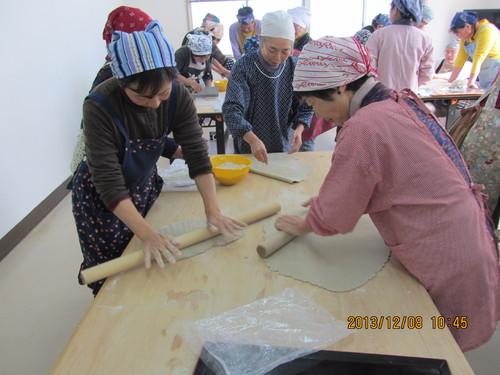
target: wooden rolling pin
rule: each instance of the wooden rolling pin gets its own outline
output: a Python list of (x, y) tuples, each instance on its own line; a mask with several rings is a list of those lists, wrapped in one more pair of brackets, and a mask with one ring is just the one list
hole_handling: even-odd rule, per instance
[(272, 235), (262, 243), (258, 244), (257, 249), (257, 253), (263, 258), (267, 258), (289, 242), (293, 240), (296, 236), (283, 231), (279, 231)]
[[(283, 231), (277, 231), (277, 232), (270, 234), (266, 240), (257, 245), (257, 252), (262, 258), (266, 258), (270, 256), (289, 242), (298, 237)], [(309, 205), (309, 199), (303, 203), (301, 208), (293, 210), (287, 214), (293, 215), (302, 216), (307, 215), (308, 208), (305, 207)]]
[[(135, 251), (130, 254), (124, 255), (120, 257), (93, 267), (81, 271), (79, 275), (79, 280), (81, 284), (89, 284), (116, 274), (125, 271), (129, 270), (143, 264), (144, 260), (144, 255), (143, 251)], [(277, 213), (281, 208), (280, 204), (276, 203), (272, 203), (265, 206), (235, 216), (235, 219), (247, 224), (251, 224)], [(199, 229), (174, 238), (179, 244), (179, 248), (182, 249), (211, 238), (217, 236), (219, 232), (211, 232), (207, 229)]]

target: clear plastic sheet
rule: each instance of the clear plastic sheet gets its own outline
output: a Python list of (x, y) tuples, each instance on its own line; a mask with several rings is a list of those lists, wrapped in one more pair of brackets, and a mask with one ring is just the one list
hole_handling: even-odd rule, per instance
[(330, 346), (350, 334), (344, 322), (338, 321), (328, 312), (297, 290), (289, 288), (277, 295), (264, 298), (211, 318), (197, 321), (188, 328), (187, 340), (195, 348), (205, 347), (200, 356), (206, 366), (217, 374), (232, 375), (253, 375), (264, 374), (279, 365)]

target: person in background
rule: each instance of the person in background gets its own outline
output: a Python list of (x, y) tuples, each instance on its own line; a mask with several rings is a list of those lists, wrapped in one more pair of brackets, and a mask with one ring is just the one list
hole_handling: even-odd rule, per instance
[(369, 30), (363, 29), (361, 29), (354, 34), (354, 38), (356, 38), (361, 44), (365, 45), (372, 34)]
[(256, 35), (260, 35), (261, 31), (261, 21), (254, 18), (252, 7), (243, 7), (238, 10), (237, 17), (238, 21), (234, 23), (230, 26), (229, 33), (231, 45), (233, 53), (233, 57), (237, 60), (241, 57), (244, 52), (243, 46), (246, 39)]
[[(308, 8), (301, 7), (296, 7), (287, 11), (293, 22), (295, 30), (295, 37), (293, 55), (294, 57), (298, 57), (306, 44), (310, 42), (312, 39), (309, 34), (310, 26), (310, 20), (311, 14)], [(304, 129), (302, 133), (302, 145), (299, 151), (313, 151), (315, 143), (314, 139), (319, 135), (333, 128), (334, 124), (323, 119), (313, 115), (309, 128)]]
[(246, 54), (254, 51), (258, 51), (260, 46), (260, 38), (258, 35), (254, 35), (254, 36), (247, 38), (244, 43), (243, 50), (243, 54)]
[(434, 72), (432, 56), (433, 50), (431, 39), (425, 32), (413, 26), (420, 24), (422, 17), (422, 8), (420, 0), (393, 0), (391, 4), (390, 17), (392, 24), (374, 32), (366, 43), (373, 59), (372, 65), (378, 70), (378, 79), (387, 86), (397, 91), (408, 88), (416, 92), (419, 86), (424, 85), (432, 79)]
[(204, 34), (212, 36), (212, 47), (211, 60), (212, 70), (224, 77), (228, 77), (234, 64), (234, 60), (224, 55), (218, 47), (219, 42), (221, 41), (224, 35), (224, 28), (218, 17), (210, 13), (207, 13), (202, 22), (201, 26), (194, 29), (187, 33), (183, 39), (182, 46), (186, 45), (188, 41), (188, 34)]
[(262, 31), (259, 50), (247, 53), (239, 60), (234, 65), (222, 109), (225, 122), (234, 139), (236, 153), (252, 153), (260, 162), (267, 162), (267, 153), (272, 152), (298, 152), (302, 143), (301, 137), (303, 130), (308, 127), (312, 116), (312, 109), (296, 98), (293, 94), (292, 82), (295, 62), (291, 55), (295, 38), (295, 33), (292, 21), (285, 11), (277, 11), (265, 14), (262, 21)]
[(304, 46), (312, 39), (309, 34), (310, 28), (310, 21), (311, 15), (310, 10), (304, 7), (298, 7), (287, 10), (287, 12), (292, 19), (295, 31), (295, 38), (294, 43), (293, 56), (298, 57)]
[[(434, 79), (440, 79), (449, 80), (454, 67), (454, 63), (458, 52), (458, 41), (454, 39), (446, 46), (444, 59), (439, 63), (435, 70)], [(452, 124), (455, 118), (460, 115), (460, 110), (464, 108), (474, 101), (461, 100), (451, 105), (449, 100), (440, 100), (432, 102), (435, 108), (434, 114), (438, 117), (443, 117), (447, 118), (447, 123)], [(467, 79), (469, 76), (471, 68), (471, 63), (467, 60), (460, 74), (460, 79)]]
[(380, 13), (373, 18), (371, 25), (366, 26), (357, 32), (356, 32), (354, 36), (360, 43), (365, 44), (368, 40), (373, 32), (391, 24), (390, 20), (388, 15)]
[[(150, 224), (144, 218), (160, 193), (163, 182), (156, 169), (156, 163), (165, 150), (167, 134), (172, 132), (177, 142), (182, 146), (191, 177), (195, 180), (203, 201), (209, 230), (230, 234), (243, 226), (222, 214), (217, 201), (215, 186), (207, 150), (191, 96), (183, 86), (176, 83), (176, 71), (173, 49), (157, 22), (153, 21), (144, 30), (131, 33), (114, 32), (112, 40), (108, 47), (111, 59), (112, 78), (97, 86), (84, 101), (83, 116), (87, 160), (80, 163), (72, 179), (72, 198), (73, 212), (84, 260), (80, 269), (85, 269), (121, 256), (134, 234), (141, 240), (146, 269), (150, 267), (152, 257), (160, 267), (164, 267), (164, 259), (173, 264), (180, 253), (174, 240), (166, 235), (162, 235)], [(101, 281), (88, 285), (96, 295), (102, 285)], [(127, 59), (127, 53), (133, 53), (136, 59)]]
[(420, 23), (419, 23), (417, 27), (420, 29), (424, 29), (433, 19), (434, 18), (432, 9), (427, 5), (424, 4), (422, 8), (422, 19)]
[(494, 333), (500, 317), (500, 268), (498, 251), (491, 226), (485, 213), (481, 187), (472, 181), (463, 158), (449, 135), (429, 112), (422, 101), (408, 89), (397, 93), (371, 78), (372, 70), (368, 50), (352, 38), (325, 37), (308, 44), (299, 57), (293, 81), (294, 90), (304, 98), (319, 115), (344, 126), (338, 137), (330, 169), (316, 197), (311, 199), (307, 216), (282, 215), (274, 223), (278, 229), (298, 236), (311, 232), (325, 236), (352, 232), (361, 215), (368, 214), (395, 258), (425, 287), (442, 315), (446, 317), (466, 316), (468, 329), (450, 329), (462, 350), (470, 350), (488, 341)]
[(472, 59), (472, 66), (468, 82), (468, 87), (478, 87), (475, 80), (479, 79), (479, 86), (483, 89), (489, 88), (495, 80), (500, 70), (500, 35), (498, 29), (486, 19), (478, 20), (476, 13), (472, 12), (457, 12), (454, 16), (451, 22), (450, 29), (460, 40), (459, 52), (449, 81), (452, 82), (457, 79), (464, 65), (468, 58)]
[(211, 86), (213, 78), (211, 68), (210, 58), (212, 51), (212, 40), (211, 36), (204, 34), (187, 34), (188, 41), (187, 45), (180, 47), (175, 53), (175, 58), (179, 75), (177, 80), (196, 93), (202, 91), (203, 86)]
[[(457, 40), (454, 39), (446, 45), (444, 57), (441, 61), (437, 66), (435, 70), (434, 78), (443, 79), (449, 79), (454, 68), (454, 64), (458, 53), (459, 45)], [(471, 68), (471, 64), (470, 61), (466, 61), (460, 73), (459, 79), (465, 79), (469, 77)]]
[(371, 24), (364, 27), (363, 30), (366, 30), (372, 33), (375, 31), (391, 24), (391, 22), (388, 15), (380, 13), (374, 17)]

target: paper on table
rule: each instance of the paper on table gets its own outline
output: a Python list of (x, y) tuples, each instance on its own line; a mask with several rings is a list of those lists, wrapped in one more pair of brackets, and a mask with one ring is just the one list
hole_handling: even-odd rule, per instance
[(164, 183), (162, 189), (163, 192), (176, 191), (197, 191), (196, 185), (194, 180), (189, 177), (189, 171), (187, 165), (183, 159), (175, 159), (171, 165), (159, 174), (164, 179)]
[(252, 165), (250, 169), (251, 172), (289, 183), (296, 183), (305, 180), (309, 172), (309, 167), (293, 156), (285, 153), (270, 153), (268, 156), (268, 165), (265, 164), (252, 157)]

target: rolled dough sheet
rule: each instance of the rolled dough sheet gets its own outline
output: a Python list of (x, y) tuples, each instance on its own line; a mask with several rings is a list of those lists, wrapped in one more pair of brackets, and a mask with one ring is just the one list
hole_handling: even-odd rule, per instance
[[(235, 237), (230, 239), (225, 238), (221, 235), (212, 238), (191, 246), (181, 249), (182, 255), (178, 260), (192, 257), (200, 254), (208, 250), (213, 247), (225, 246), (226, 245), (237, 240), (243, 236), (244, 230)], [(206, 220), (199, 219), (197, 220), (194, 219), (181, 222), (173, 223), (167, 225), (161, 228), (159, 232), (170, 237), (176, 237), (192, 231), (206, 227)]]
[[(296, 238), (268, 258), (264, 259), (271, 270), (276, 271), (283, 275), (307, 282), (335, 292), (344, 292), (359, 288), (376, 275), (390, 259), (390, 251), (386, 246), (368, 215), (363, 215), (352, 233), (325, 237), (312, 234)], [(265, 224), (266, 236), (276, 233), (273, 220)]]
[(288, 154), (280, 153), (270, 153), (268, 156), (268, 163), (267, 165), (259, 161), (252, 157), (252, 165), (250, 169), (251, 172), (262, 175), (289, 183), (296, 183), (305, 180), (309, 172), (309, 167), (293, 156)]

